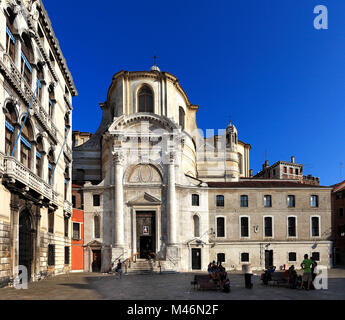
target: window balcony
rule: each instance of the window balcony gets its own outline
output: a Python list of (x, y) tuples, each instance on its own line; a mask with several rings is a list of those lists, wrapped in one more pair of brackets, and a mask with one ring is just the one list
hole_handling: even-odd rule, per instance
[(53, 190), (52, 186), (51, 186), (14, 158), (13, 157), (5, 156), (0, 152), (0, 173), (3, 169), (3, 175), (6, 181), (10, 184), (17, 187), (19, 189), (25, 189), (29, 192), (38, 193), (40, 197), (39, 197), (43, 202), (47, 202), (52, 204), (58, 207), (58, 193)]
[(65, 200), (64, 203), (64, 210), (66, 214), (67, 212), (67, 215), (71, 216), (72, 214), (72, 212), (73, 208), (72, 203), (68, 202), (70, 201)]

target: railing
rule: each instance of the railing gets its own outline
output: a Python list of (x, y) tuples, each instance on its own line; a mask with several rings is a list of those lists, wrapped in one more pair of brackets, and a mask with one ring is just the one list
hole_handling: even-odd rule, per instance
[[(3, 59), (5, 67), (9, 70), (13, 80), (17, 83), (17, 87), (21, 90), (24, 97), (29, 101), (30, 101), (33, 95), (33, 92), (30, 86), (18, 70), (16, 66), (8, 54), (3, 54)], [(57, 127), (53, 124), (52, 120), (44, 109), (36, 97), (33, 103), (33, 109), (37, 117), (45, 126), (52, 136), (56, 138), (57, 132)]]
[(130, 262), (141, 253), (138, 252), (134, 254), (123, 262), (126, 264), (126, 267), (127, 269), (129, 264), (130, 266)]
[(14, 158), (13, 157), (5, 156), (0, 153), (0, 171), (1, 169), (1, 158), (3, 158), (4, 168), (4, 174), (8, 177), (16, 180), (22, 183), (40, 194), (57, 205), (58, 203), (58, 192), (53, 191), (52, 187), (26, 167)]
[(65, 200), (64, 203), (64, 211), (68, 213), (68, 214), (72, 214), (72, 205), (69, 201)]

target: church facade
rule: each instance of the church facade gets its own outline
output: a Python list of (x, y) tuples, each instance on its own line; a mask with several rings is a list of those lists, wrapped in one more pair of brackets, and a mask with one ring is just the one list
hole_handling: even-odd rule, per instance
[(49, 274), (59, 274), (69, 270), (70, 266), (71, 225), (70, 218), (72, 211), (71, 195), (72, 153), (72, 99), (77, 93), (70, 73), (42, 1), (34, 0), (1, 0), (0, 6), (0, 173), (0, 287), (8, 285), (23, 270), (27, 271), (28, 280), (35, 280), (43, 278)]
[(84, 261), (85, 271), (92, 271), (96, 265), (103, 272), (109, 271), (113, 262), (119, 259), (126, 261), (131, 258), (144, 259), (150, 254), (160, 261), (162, 270), (185, 272), (196, 270), (206, 270), (210, 261), (220, 261), (228, 270), (239, 270), (248, 263), (255, 269), (261, 269), (273, 264), (277, 266), (299, 265), (305, 253), (312, 255), (323, 265), (330, 267), (332, 244), (329, 240), (331, 223), (330, 188), (303, 184), (295, 180), (253, 178), (249, 163), (250, 144), (240, 140), (236, 127), (231, 123), (223, 130), (218, 130), (218, 135), (205, 134), (197, 127), (196, 116), (199, 107), (191, 103), (176, 77), (170, 73), (162, 72), (155, 64), (150, 71), (120, 72), (114, 75), (105, 102), (100, 104), (103, 115), (102, 121), (96, 133), (85, 143), (73, 148), (73, 180), (76, 185), (82, 185), (84, 217)]

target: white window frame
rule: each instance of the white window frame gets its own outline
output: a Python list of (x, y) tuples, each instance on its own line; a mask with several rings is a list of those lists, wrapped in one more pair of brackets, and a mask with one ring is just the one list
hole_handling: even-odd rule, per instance
[[(244, 252), (240, 252), (239, 255), (239, 263), (242, 264), (251, 264), (251, 256), (250, 252), (246, 251), (242, 251)], [(248, 259), (249, 261), (242, 261), (242, 255), (243, 253), (247, 253), (249, 257), (249, 259)]]
[[(196, 192), (192, 192), (194, 193), (191, 193), (190, 198), (190, 207), (193, 208), (197, 208), (201, 207), (201, 197), (200, 193)], [(199, 205), (197, 206), (195, 205), (194, 207), (193, 202), (193, 195), (198, 195), (199, 199)]]
[[(296, 215), (289, 215), (288, 217), (287, 215), (286, 226), (286, 231), (287, 239), (297, 239), (298, 237), (298, 219)], [(291, 218), (295, 218), (295, 222), (296, 236), (289, 236), (289, 220), (290, 216)]]
[[(227, 238), (227, 230), (226, 225), (227, 221), (226, 216), (222, 215), (216, 215), (215, 218), (215, 230), (216, 238), (221, 239), (223, 239)], [(219, 218), (224, 218), (224, 237), (220, 237), (218, 236), (217, 219)]]
[[(290, 251), (288, 252), (287, 253), (287, 261), (290, 263), (296, 263), (300, 260), (298, 260), (298, 255), (296, 251)], [(289, 254), (291, 253), (295, 253), (296, 255), (296, 260), (295, 261), (291, 261), (289, 258)]]
[[(80, 222), (76, 222), (72, 221), (72, 233), (71, 237), (72, 241), (80, 241), (82, 240), (81, 231), (81, 224)], [(75, 239), (74, 236), (74, 227), (73, 229), (74, 224), (78, 224), (79, 226), (79, 239)]]
[[(239, 218), (239, 238), (242, 239), (250, 239), (251, 237), (251, 225), (250, 216), (246, 215), (240, 215)], [(242, 236), (241, 231), (241, 218), (248, 218), (248, 237)]]
[[(313, 215), (311, 216), (310, 217), (310, 238), (315, 239), (321, 238), (321, 216), (319, 215)], [(312, 233), (312, 218), (318, 218), (319, 220), (319, 236), (313, 236)]]
[[(275, 233), (274, 226), (274, 216), (270, 215), (264, 215), (263, 218), (263, 232), (262, 230), (263, 238), (275, 239), (274, 238)], [(266, 236), (265, 233), (265, 218), (272, 218), (272, 236)]]

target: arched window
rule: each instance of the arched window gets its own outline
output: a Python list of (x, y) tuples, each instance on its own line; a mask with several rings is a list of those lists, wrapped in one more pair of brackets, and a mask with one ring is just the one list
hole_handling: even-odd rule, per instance
[(39, 101), (42, 102), (42, 82), (44, 79), (43, 65), (40, 63), (38, 63), (37, 66), (37, 91), (36, 96)]
[(50, 152), (48, 154), (48, 181), (51, 185), (52, 183), (52, 174), (54, 169), (55, 163), (55, 159), (54, 154), (52, 150), (50, 150)]
[(40, 137), (37, 139), (36, 154), (36, 172), (37, 176), (41, 177), (42, 179), (42, 162), (43, 150), (43, 146), (42, 137)]
[(31, 168), (31, 158), (32, 152), (31, 154), (32, 147), (31, 143), (33, 140), (33, 131), (30, 123), (27, 119), (26, 121), (22, 131), (20, 139), (21, 139), (21, 155), (20, 160), (21, 158), (21, 163), (28, 168)]
[(21, 72), (24, 78), (27, 82), (30, 86), (31, 85), (32, 77), (32, 68), (31, 64), (34, 60), (34, 56), (30, 38), (27, 34), (23, 33), (22, 37), (22, 39), (23, 37), (21, 59), (22, 57), (21, 66)]
[(53, 118), (54, 114), (54, 107), (55, 99), (54, 86), (52, 85), (50, 85), (48, 89), (49, 94), (48, 105), (48, 113), (51, 119)]
[(179, 124), (182, 128), (183, 131), (185, 128), (185, 112), (183, 108), (181, 107), (179, 107)]
[(11, 58), (14, 63), (15, 57), (15, 43), (14, 32), (15, 30), (13, 25), (15, 17), (11, 9), (8, 8), (7, 10), (10, 14), (6, 18), (6, 52)]
[(95, 216), (94, 219), (94, 238), (99, 239), (100, 237), (100, 218), (99, 216)]
[(200, 237), (200, 228), (199, 217), (196, 215), (195, 214), (193, 218), (194, 232), (194, 237)]
[(14, 134), (16, 119), (16, 115), (14, 107), (10, 102), (6, 107), (5, 112), (5, 155), (10, 156), (12, 151), (14, 147), (14, 138), (15, 140)]
[(143, 86), (140, 90), (138, 94), (139, 108), (139, 112), (153, 113), (154, 111), (154, 106), (153, 93), (151, 89), (147, 86)]
[(66, 138), (69, 131), (70, 126), (69, 121), (69, 116), (70, 115), (66, 114), (64, 119), (65, 121), (65, 138)]

